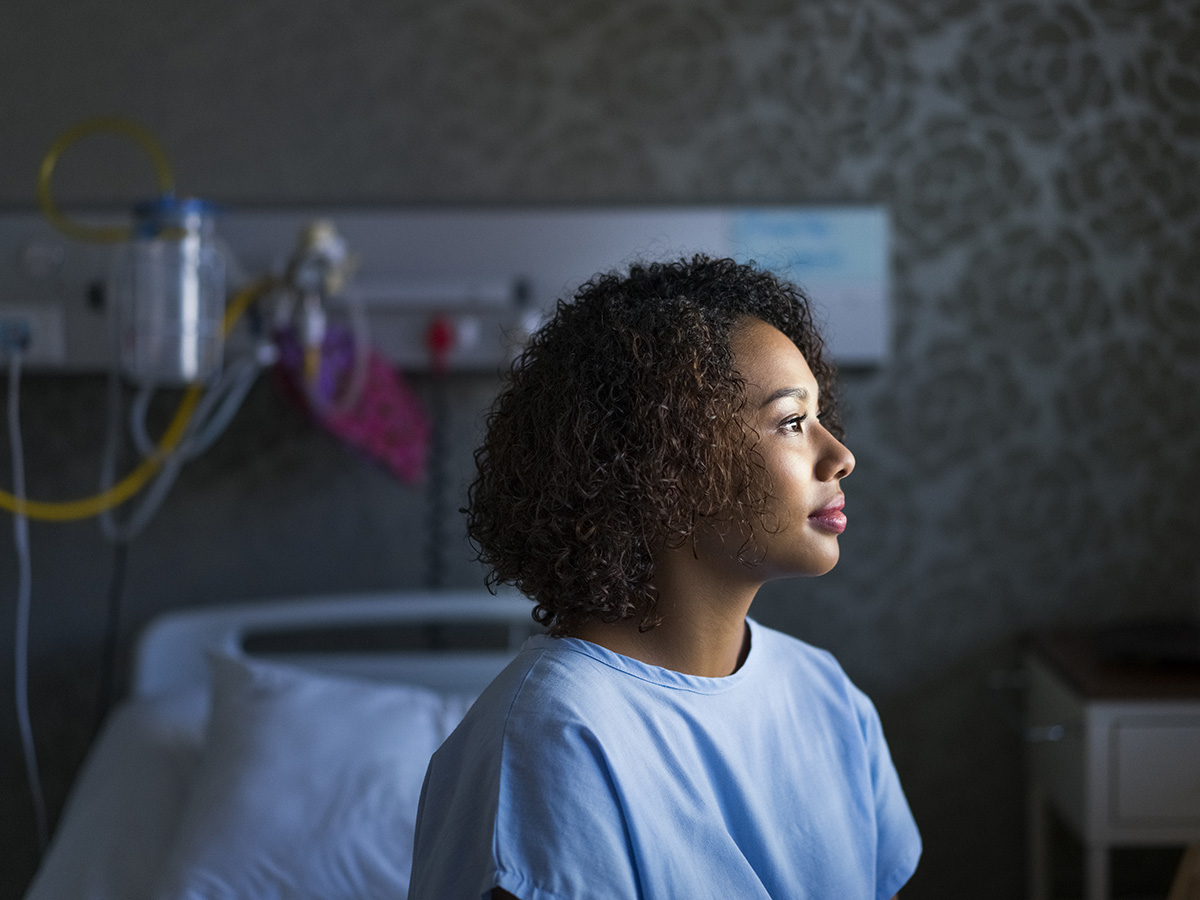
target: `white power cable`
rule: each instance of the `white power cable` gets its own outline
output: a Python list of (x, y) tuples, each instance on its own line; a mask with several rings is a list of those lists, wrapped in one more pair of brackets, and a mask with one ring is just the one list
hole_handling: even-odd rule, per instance
[[(31, 727), (28, 699), (28, 657), (29, 627), (32, 587), (31, 560), (27, 517), (14, 512), (14, 537), (18, 563), (18, 587), (15, 646), (15, 695), (18, 723), (24, 756), (26, 775), (33, 803), (39, 848), (44, 851), (49, 841), (48, 819)], [(25, 471), (19, 412), (19, 389), (22, 355), (20, 349), (10, 348), (8, 396), (8, 417), (13, 473), (13, 494), (20, 503), (26, 499)]]

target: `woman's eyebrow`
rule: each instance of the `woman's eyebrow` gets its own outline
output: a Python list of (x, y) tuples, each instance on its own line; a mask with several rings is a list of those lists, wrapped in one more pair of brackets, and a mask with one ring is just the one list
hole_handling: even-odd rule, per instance
[(802, 387), (788, 387), (778, 389), (766, 397), (760, 408), (764, 408), (780, 399), (787, 397), (794, 398), (802, 401), (808, 399), (809, 395), (807, 390)]

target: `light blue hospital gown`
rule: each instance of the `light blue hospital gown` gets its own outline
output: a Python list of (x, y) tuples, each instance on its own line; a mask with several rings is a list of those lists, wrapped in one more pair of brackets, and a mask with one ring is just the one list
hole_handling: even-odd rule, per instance
[(849, 680), (830, 654), (749, 620), (751, 648), (744, 666), (727, 678), (704, 678), (650, 666), (577, 639), (534, 636), (487, 690), (432, 759), (422, 791), (409, 900), (476, 900), (498, 886), (523, 900), (675, 900), (686, 898), (887, 900), (913, 875), (921, 850), (920, 837), (895, 773), (874, 706)]

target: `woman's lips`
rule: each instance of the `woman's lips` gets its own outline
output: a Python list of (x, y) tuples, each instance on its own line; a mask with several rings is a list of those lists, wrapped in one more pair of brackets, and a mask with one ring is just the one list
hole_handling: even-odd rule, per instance
[(847, 522), (846, 517), (842, 510), (844, 506), (844, 497), (840, 496), (825, 507), (809, 516), (809, 521), (820, 529), (836, 534), (840, 534), (845, 530)]

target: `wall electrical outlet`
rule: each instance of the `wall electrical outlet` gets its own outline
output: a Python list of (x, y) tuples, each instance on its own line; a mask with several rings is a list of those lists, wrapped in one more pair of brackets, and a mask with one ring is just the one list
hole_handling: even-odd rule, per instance
[(63, 310), (56, 306), (44, 306), (0, 304), (0, 359), (8, 360), (14, 347), (22, 349), (24, 361), (33, 366), (59, 366), (65, 361), (64, 322)]

